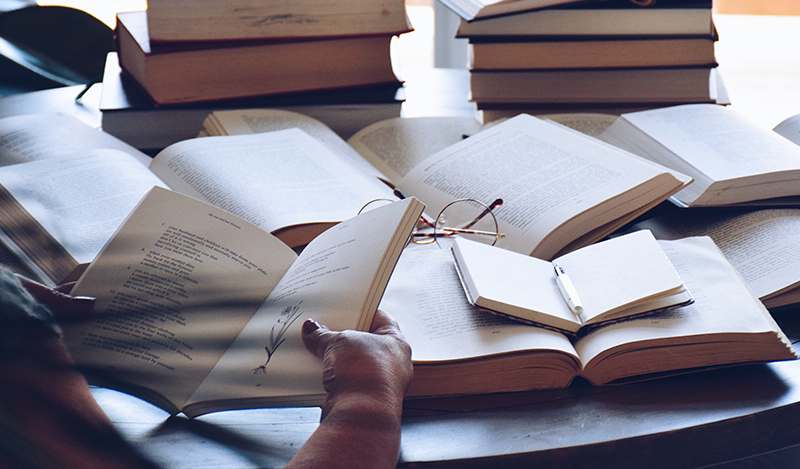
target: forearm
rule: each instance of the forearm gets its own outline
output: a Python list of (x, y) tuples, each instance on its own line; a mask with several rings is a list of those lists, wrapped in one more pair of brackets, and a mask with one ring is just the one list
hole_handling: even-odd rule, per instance
[(330, 409), (318, 428), (287, 467), (292, 469), (303, 468), (365, 468), (376, 469), (396, 467), (399, 454), (402, 399), (379, 397), (361, 394), (352, 394), (339, 398), (326, 407)]
[(0, 432), (5, 435), (0, 444), (0, 467), (21, 467), (29, 464), (33, 467), (85, 468), (141, 468), (150, 466), (125, 443), (92, 397), (85, 379), (74, 367), (65, 347), (55, 338), (34, 333), (0, 359)]

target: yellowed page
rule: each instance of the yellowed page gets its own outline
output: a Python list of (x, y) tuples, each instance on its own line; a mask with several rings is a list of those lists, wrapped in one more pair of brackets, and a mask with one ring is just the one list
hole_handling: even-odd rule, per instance
[(300, 113), (285, 110), (271, 109), (246, 109), (238, 110), (214, 111), (204, 122), (204, 126), (210, 135), (243, 135), (270, 132), (294, 128), (299, 128), (327, 147), (341, 159), (354, 167), (358, 171), (374, 177), (385, 178), (375, 167), (371, 165), (337, 134), (321, 121)]
[(391, 182), (399, 181), (412, 168), (429, 156), (476, 133), (482, 128), (476, 119), (469, 117), (419, 117), (417, 118), (397, 118), (380, 121), (364, 128), (349, 138), (346, 142), (351, 146), (384, 175)]
[(298, 128), (251, 135), (198, 138), (176, 143), (155, 156), (150, 168), (175, 190), (204, 200), (228, 211), (268, 231), (274, 231), (283, 227), (304, 223), (337, 222), (355, 216), (368, 201), (383, 197), (391, 197), (391, 191), (377, 180), (364, 176), (345, 164), (323, 145)]
[(97, 297), (96, 310), (104, 313), (87, 324), (70, 324), (65, 327), (67, 344), (79, 366), (100, 370), (103, 375), (145, 389), (127, 389), (174, 412), (179, 410), (296, 258), (295, 254), (277, 239), (256, 227), (209, 205), (164, 189), (154, 189), (131, 216), (76, 285), (72, 294)]
[[(549, 259), (565, 246), (582, 235), (627, 215), (654, 199), (664, 198), (681, 185), (668, 171), (583, 136), (578, 137), (570, 130), (527, 115), (521, 115), (494, 126), (437, 153), (415, 167), (397, 185), (407, 195), (413, 195), (428, 203), (428, 213), (435, 215), (451, 200), (469, 196), (488, 203), (499, 197), (504, 199), (504, 205), (496, 211), (501, 231), (507, 234), (501, 245), (510, 250)], [(583, 218), (577, 216), (589, 210), (596, 212)], [(654, 180), (655, 188), (647, 186), (646, 182)], [(562, 233), (548, 235), (559, 227)]]

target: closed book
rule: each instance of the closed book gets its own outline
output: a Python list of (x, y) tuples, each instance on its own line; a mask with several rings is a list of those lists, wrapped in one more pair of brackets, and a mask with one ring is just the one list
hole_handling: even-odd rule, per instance
[(347, 138), (358, 130), (376, 121), (400, 116), (405, 92), (399, 83), (384, 85), (372, 85), (331, 90), (305, 92), (263, 97), (226, 100), (171, 106), (156, 106), (140, 88), (121, 72), (116, 52), (110, 52), (107, 58), (100, 97), (101, 124), (104, 131), (141, 150), (159, 150), (178, 141), (196, 137), (203, 128), (203, 121), (212, 111), (257, 108), (278, 108), (302, 113), (322, 121), (343, 138)]
[(713, 33), (711, 0), (686, 0), (658, 1), (652, 6), (640, 7), (627, 0), (613, 0), (601, 2), (582, 2), (565, 6), (561, 8), (551, 8), (491, 18), (470, 21), (460, 20), (456, 35), (460, 38), (471, 38), (479, 36), (558, 36), (564, 37), (619, 36), (707, 36)]
[[(547, 119), (555, 119), (562, 124), (573, 123), (568, 126), (578, 129), (584, 133), (596, 135), (603, 131), (621, 114), (673, 106), (676, 103), (659, 103), (651, 102), (601, 103), (500, 103), (476, 103), (478, 109), (482, 115), (484, 123), (512, 117), (522, 114), (531, 114)], [(723, 105), (730, 105), (730, 99), (721, 74), (717, 69), (715, 72), (717, 97), (716, 104)]]
[(512, 42), (500, 41), (470, 41), (470, 67), (474, 70), (515, 70), (538, 69), (591, 68), (703, 66), (715, 64), (715, 36), (691, 38), (639, 38), (631, 39), (621, 38), (593, 40), (516, 40)]
[(391, 64), (390, 51), (391, 34), (363, 36), (318, 40), (278, 41), (234, 43), (219, 43), (197, 47), (182, 45), (156, 47), (150, 44), (147, 27), (147, 12), (118, 13), (117, 22), (117, 49), (121, 68), (143, 88), (155, 103), (162, 105), (201, 102), (318, 90), (327, 90), (358, 86), (397, 83)]
[(342, 37), (369, 34), (399, 34), (410, 30), (403, 0), (342, 0), (334, 2), (322, 2), (314, 0), (273, 0), (266, 2), (259, 0), (235, 0), (229, 1), (207, 0), (148, 0), (147, 5), (150, 40), (154, 42), (170, 42), (209, 41), (276, 38)]
[(684, 68), (607, 69), (532, 70), (518, 71), (472, 71), (470, 75), (472, 101), (479, 103), (628, 103), (716, 103), (718, 96), (716, 82), (716, 67), (686, 67)]

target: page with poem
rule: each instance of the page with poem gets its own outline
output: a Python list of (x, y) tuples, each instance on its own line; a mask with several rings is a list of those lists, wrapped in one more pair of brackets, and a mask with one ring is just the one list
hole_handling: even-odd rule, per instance
[(207, 204), (167, 190), (156, 188), (139, 206), (78, 282), (71, 294), (97, 297), (96, 311), (101, 312), (88, 323), (72, 324), (65, 327), (68, 347), (79, 366), (98, 370), (101, 376), (148, 389), (142, 396), (161, 406), (167, 400), (178, 410), (227, 348), (295, 259), (294, 252), (277, 239), (260, 229)]
[(165, 149), (154, 158), (150, 168), (176, 191), (199, 198), (238, 216), (268, 231), (303, 223), (337, 222), (355, 216), (368, 201), (384, 197), (392, 197), (390, 189), (378, 181), (364, 176), (339, 161), (327, 148), (298, 128), (280, 131), (250, 135), (199, 138), (180, 142)]

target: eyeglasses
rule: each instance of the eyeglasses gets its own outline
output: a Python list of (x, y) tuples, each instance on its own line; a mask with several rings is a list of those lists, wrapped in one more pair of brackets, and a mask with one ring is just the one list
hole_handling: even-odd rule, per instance
[[(504, 203), (500, 197), (488, 205), (475, 199), (469, 198), (461, 198), (448, 203), (439, 213), (433, 223), (423, 214), (411, 236), (411, 241), (416, 244), (429, 244), (437, 242), (439, 238), (446, 238), (457, 236), (481, 242), (486, 244), (495, 245), (498, 240), (505, 237), (505, 233), (500, 233), (498, 224), (494, 211)], [(383, 203), (391, 203), (392, 199), (377, 199), (367, 203), (358, 213), (374, 208)], [(402, 198), (402, 194), (395, 193)]]

